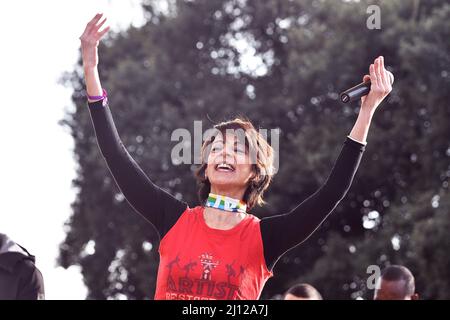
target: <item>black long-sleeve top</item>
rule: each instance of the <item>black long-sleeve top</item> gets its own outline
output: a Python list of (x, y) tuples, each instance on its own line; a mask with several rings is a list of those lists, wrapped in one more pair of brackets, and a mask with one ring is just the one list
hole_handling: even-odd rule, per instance
[[(272, 216), (260, 219), (260, 227), (266, 264), (269, 270), (273, 268), (278, 259), (287, 251), (306, 240), (322, 223), (344, 197), (349, 189), (366, 146), (354, 140), (347, 138), (326, 182), (316, 192), (287, 213)], [(129, 154), (123, 144), (116, 129), (107, 100), (103, 100), (88, 104), (88, 105), (100, 149), (117, 184), (131, 206), (148, 221), (154, 225), (162, 238), (168, 232), (188, 206), (186, 203), (177, 199), (153, 183)]]

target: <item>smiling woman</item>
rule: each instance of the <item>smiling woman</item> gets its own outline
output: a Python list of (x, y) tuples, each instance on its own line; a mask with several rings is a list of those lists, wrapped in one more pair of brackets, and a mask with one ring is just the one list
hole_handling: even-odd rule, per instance
[(278, 260), (285, 252), (306, 240), (344, 197), (351, 184), (361, 159), (371, 119), (376, 108), (391, 90), (382, 57), (376, 59), (370, 67), (370, 75), (365, 76), (365, 80), (371, 79), (371, 91), (362, 101), (361, 111), (353, 128), (343, 147), (327, 181), (319, 190), (288, 213), (260, 219), (248, 212), (253, 206), (263, 204), (263, 194), (273, 178), (273, 150), (248, 120), (236, 119), (216, 125), (214, 134), (202, 145), (202, 163), (196, 174), (199, 181), (200, 205), (192, 208), (157, 186), (148, 178), (129, 154), (121, 141), (113, 121), (106, 92), (101, 86), (97, 69), (98, 60), (97, 47), (100, 39), (108, 31), (107, 27), (100, 31), (105, 22), (99, 13), (90, 21), (81, 37), (83, 62), (87, 89), (88, 105), (100, 149), (115, 180), (125, 197), (138, 213), (155, 226), (161, 238), (159, 250), (160, 258), (155, 299), (258, 299), (266, 282), (273, 274), (272, 270)]
[(233, 120), (217, 124), (208, 139), (204, 142), (201, 152), (202, 163), (196, 174), (199, 185), (199, 196), (201, 203), (205, 202), (210, 192), (214, 194), (224, 194), (225, 192), (234, 198), (243, 200), (250, 209), (256, 205), (264, 205), (263, 194), (268, 187), (272, 179), (274, 170), (273, 166), (274, 156), (273, 149), (264, 138), (254, 127), (250, 121), (238, 118)]

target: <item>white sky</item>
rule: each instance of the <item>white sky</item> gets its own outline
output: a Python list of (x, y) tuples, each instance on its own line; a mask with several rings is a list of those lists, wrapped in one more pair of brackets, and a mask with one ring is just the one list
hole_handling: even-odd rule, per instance
[(0, 188), (0, 232), (8, 234), (12, 239), (25, 247), (37, 257), (37, 265), (44, 275), (47, 299), (85, 299), (86, 291), (78, 267), (73, 267), (68, 270), (55, 267), (59, 244), (64, 240), (63, 224), (71, 214), (70, 205), (75, 195), (70, 183), (75, 175), (75, 165), (72, 152), (73, 142), (70, 136), (58, 123), (67, 108), (73, 108), (70, 98), (71, 90), (56, 83), (63, 72), (72, 70), (77, 60), (80, 36), (87, 22), (98, 12), (103, 12), (114, 29), (125, 28), (131, 23), (138, 26), (144, 22), (139, 0), (58, 0), (23, 1), (0, 1), (0, 94), (0, 133), (1, 139)]

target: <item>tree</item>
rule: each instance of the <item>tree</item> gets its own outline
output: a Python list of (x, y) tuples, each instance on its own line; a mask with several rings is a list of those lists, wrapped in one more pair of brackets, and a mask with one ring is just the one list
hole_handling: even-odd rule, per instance
[[(149, 20), (144, 26), (113, 35), (100, 48), (100, 71), (103, 84), (109, 93), (113, 114), (124, 144), (154, 182), (191, 205), (197, 205), (192, 166), (173, 164), (170, 157), (172, 147), (178, 142), (169, 140), (174, 129), (186, 128), (193, 132), (193, 121), (202, 120), (204, 130), (216, 122), (241, 114), (248, 116), (259, 128), (280, 128), (280, 169), (267, 195), (268, 205), (253, 212), (260, 217), (287, 211), (311, 194), (325, 181), (338, 152), (356, 117), (358, 105), (343, 106), (338, 101), (338, 92), (359, 82), (373, 58), (382, 53), (396, 76), (394, 91), (376, 115), (364, 158), (350, 192), (329, 220), (305, 243), (289, 252), (275, 267), (275, 276), (266, 286), (261, 298), (269, 298), (285, 290), (296, 279), (310, 279), (319, 288), (326, 289), (328, 298), (353, 298), (367, 293), (361, 283), (366, 277), (366, 267), (370, 264), (394, 260), (380, 258), (391, 244), (392, 230), (397, 212), (408, 206), (415, 212), (434, 194), (447, 194), (450, 168), (448, 90), (450, 66), (449, 29), (450, 6), (443, 1), (376, 2), (381, 8), (382, 30), (366, 29), (367, 7), (373, 2), (313, 1), (206, 0), (172, 1), (168, 15), (161, 14), (151, 0), (143, 3)], [(83, 80), (79, 69), (64, 78), (74, 89), (73, 100), (77, 107), (62, 123), (70, 128), (75, 144), (75, 156), (78, 164), (77, 177), (74, 181), (77, 193), (72, 216), (67, 223), (67, 235), (60, 251), (61, 266), (80, 265), (91, 299), (117, 298), (122, 295), (136, 299), (153, 298), (158, 256), (156, 250), (159, 240), (155, 230), (130, 208), (116, 187), (98, 150), (86, 106)], [(425, 235), (434, 235), (445, 246), (440, 229), (449, 216), (431, 216), (432, 221), (419, 227), (413, 219), (404, 223), (405, 236), (412, 237), (411, 250), (419, 256), (413, 265), (423, 269), (429, 246), (423, 240)], [(449, 297), (448, 287), (434, 283), (424, 297)], [(432, 268), (435, 274), (445, 274), (443, 259)], [(368, 229), (362, 222), (370, 220), (377, 226)], [(394, 255), (407, 259), (403, 249)], [(426, 195), (423, 202), (416, 201), (418, 195)], [(246, 48), (253, 52), (253, 58), (249, 60)]]

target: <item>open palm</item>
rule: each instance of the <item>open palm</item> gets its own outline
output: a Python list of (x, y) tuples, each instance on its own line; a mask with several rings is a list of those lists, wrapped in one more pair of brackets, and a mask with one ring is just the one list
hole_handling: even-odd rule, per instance
[(83, 33), (80, 37), (81, 43), (82, 56), (83, 64), (84, 68), (95, 68), (98, 64), (98, 50), (97, 50), (100, 39), (108, 32), (110, 28), (109, 26), (105, 27), (101, 32), (100, 29), (103, 26), (107, 19), (105, 17), (102, 21), (103, 14), (99, 13), (101, 14), (96, 14), (94, 18), (87, 24), (85, 29)]

